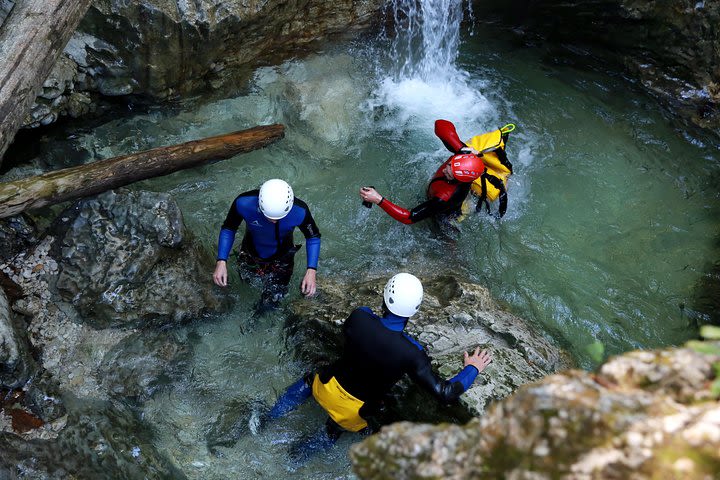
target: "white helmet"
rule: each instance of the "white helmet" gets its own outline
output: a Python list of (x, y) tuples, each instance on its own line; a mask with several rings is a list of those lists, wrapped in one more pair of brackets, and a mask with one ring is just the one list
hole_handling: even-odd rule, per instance
[(272, 220), (278, 220), (284, 218), (290, 211), (293, 205), (294, 199), (293, 191), (288, 183), (280, 179), (272, 179), (264, 182), (259, 191), (259, 207), (264, 216)]
[(393, 314), (404, 317), (410, 317), (418, 311), (423, 298), (423, 288), (419, 279), (413, 275), (408, 273), (398, 273), (391, 278), (387, 283), (384, 290), (384, 300), (387, 307)]

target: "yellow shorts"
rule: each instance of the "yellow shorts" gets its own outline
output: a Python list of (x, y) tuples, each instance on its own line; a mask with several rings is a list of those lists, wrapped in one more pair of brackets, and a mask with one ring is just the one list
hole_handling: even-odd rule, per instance
[(333, 376), (327, 383), (323, 384), (316, 373), (312, 387), (312, 392), (315, 399), (326, 411), (335, 422), (348, 431), (355, 432), (362, 430), (368, 426), (367, 422), (359, 415), (359, 410), (364, 404), (364, 402), (356, 398), (343, 389)]

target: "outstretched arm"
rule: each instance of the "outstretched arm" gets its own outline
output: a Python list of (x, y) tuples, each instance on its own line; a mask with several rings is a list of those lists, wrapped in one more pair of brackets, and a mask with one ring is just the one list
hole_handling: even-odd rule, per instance
[(446, 120), (441, 119), (435, 121), (435, 133), (441, 140), (447, 149), (453, 153), (456, 154), (460, 153), (462, 148), (468, 148), (466, 144), (460, 140), (454, 125), (450, 122)]
[(442, 381), (432, 370), (430, 363), (430, 359), (422, 352), (422, 359), (419, 360), (415, 370), (410, 372), (410, 375), (413, 380), (428, 390), (434, 393), (437, 398), (446, 404), (457, 400), (461, 394), (465, 392), (472, 385), (478, 374), (484, 370), (491, 360), (491, 355), (486, 351), (481, 351), (478, 346), (472, 355), (464, 352), (464, 368), (454, 377), (446, 381)]
[(411, 210), (408, 210), (391, 202), (378, 193), (373, 187), (362, 187), (360, 191), (360, 195), (363, 200), (377, 205), (381, 208), (393, 218), (404, 224), (412, 224), (425, 219), (431, 216), (444, 212), (447, 204), (438, 198), (433, 198), (418, 205)]

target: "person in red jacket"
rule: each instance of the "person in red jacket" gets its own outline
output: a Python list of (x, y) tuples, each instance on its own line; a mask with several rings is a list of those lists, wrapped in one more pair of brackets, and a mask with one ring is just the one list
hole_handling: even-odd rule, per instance
[(436, 120), (435, 125), (435, 133), (453, 154), (440, 166), (431, 179), (427, 189), (427, 200), (409, 210), (390, 202), (372, 187), (361, 187), (360, 194), (363, 201), (378, 205), (393, 218), (405, 224), (412, 224), (430, 217), (439, 215), (452, 217), (461, 215), (462, 205), (470, 190), (472, 182), (481, 176), (485, 170), (484, 164), (477, 151), (468, 146), (460, 140), (453, 124), (446, 120)]

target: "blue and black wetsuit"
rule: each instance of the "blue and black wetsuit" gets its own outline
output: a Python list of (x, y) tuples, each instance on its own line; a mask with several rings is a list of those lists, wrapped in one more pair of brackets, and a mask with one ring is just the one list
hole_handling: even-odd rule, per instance
[(365, 403), (358, 413), (362, 417), (365, 409), (370, 409), (377, 405), (403, 375), (408, 374), (413, 381), (434, 394), (437, 399), (444, 403), (454, 402), (470, 387), (478, 374), (478, 370), (473, 366), (466, 366), (454, 377), (446, 381), (439, 378), (432, 370), (430, 359), (420, 344), (404, 331), (408, 319), (388, 312), (382, 317), (375, 315), (369, 307), (361, 307), (354, 310), (344, 324), (345, 347), (341, 358), (319, 374), (319, 380), (325, 384), (333, 377), (348, 393)]
[(294, 203), (288, 215), (279, 220), (272, 222), (263, 215), (259, 208), (258, 198), (259, 190), (255, 189), (241, 194), (233, 201), (219, 235), (217, 260), (227, 260), (232, 248), (237, 230), (242, 222), (246, 221), (246, 231), (242, 241), (239, 258), (242, 273), (258, 275), (263, 279), (264, 295), (277, 296), (285, 293), (293, 271), (294, 255), (299, 247), (294, 244), (293, 237), (294, 228), (298, 227), (306, 238), (307, 268), (317, 269), (321, 242), (321, 235), (308, 207), (302, 200), (295, 198)]
[(368, 307), (361, 307), (354, 310), (344, 324), (345, 348), (340, 359), (314, 376), (308, 375), (291, 386), (278, 400), (268, 415), (271, 419), (280, 417), (295, 409), (312, 395), (330, 416), (325, 429), (303, 447), (305, 456), (311, 450), (326, 448), (334, 443), (344, 430), (359, 431), (368, 428), (367, 419), (402, 376), (408, 374), (412, 380), (431, 392), (440, 402), (447, 403), (455, 401), (471, 386), (478, 374), (477, 368), (470, 365), (464, 367), (457, 375), (446, 381), (439, 378), (432, 370), (430, 359), (418, 342), (404, 332), (408, 319), (388, 312), (381, 318)]

